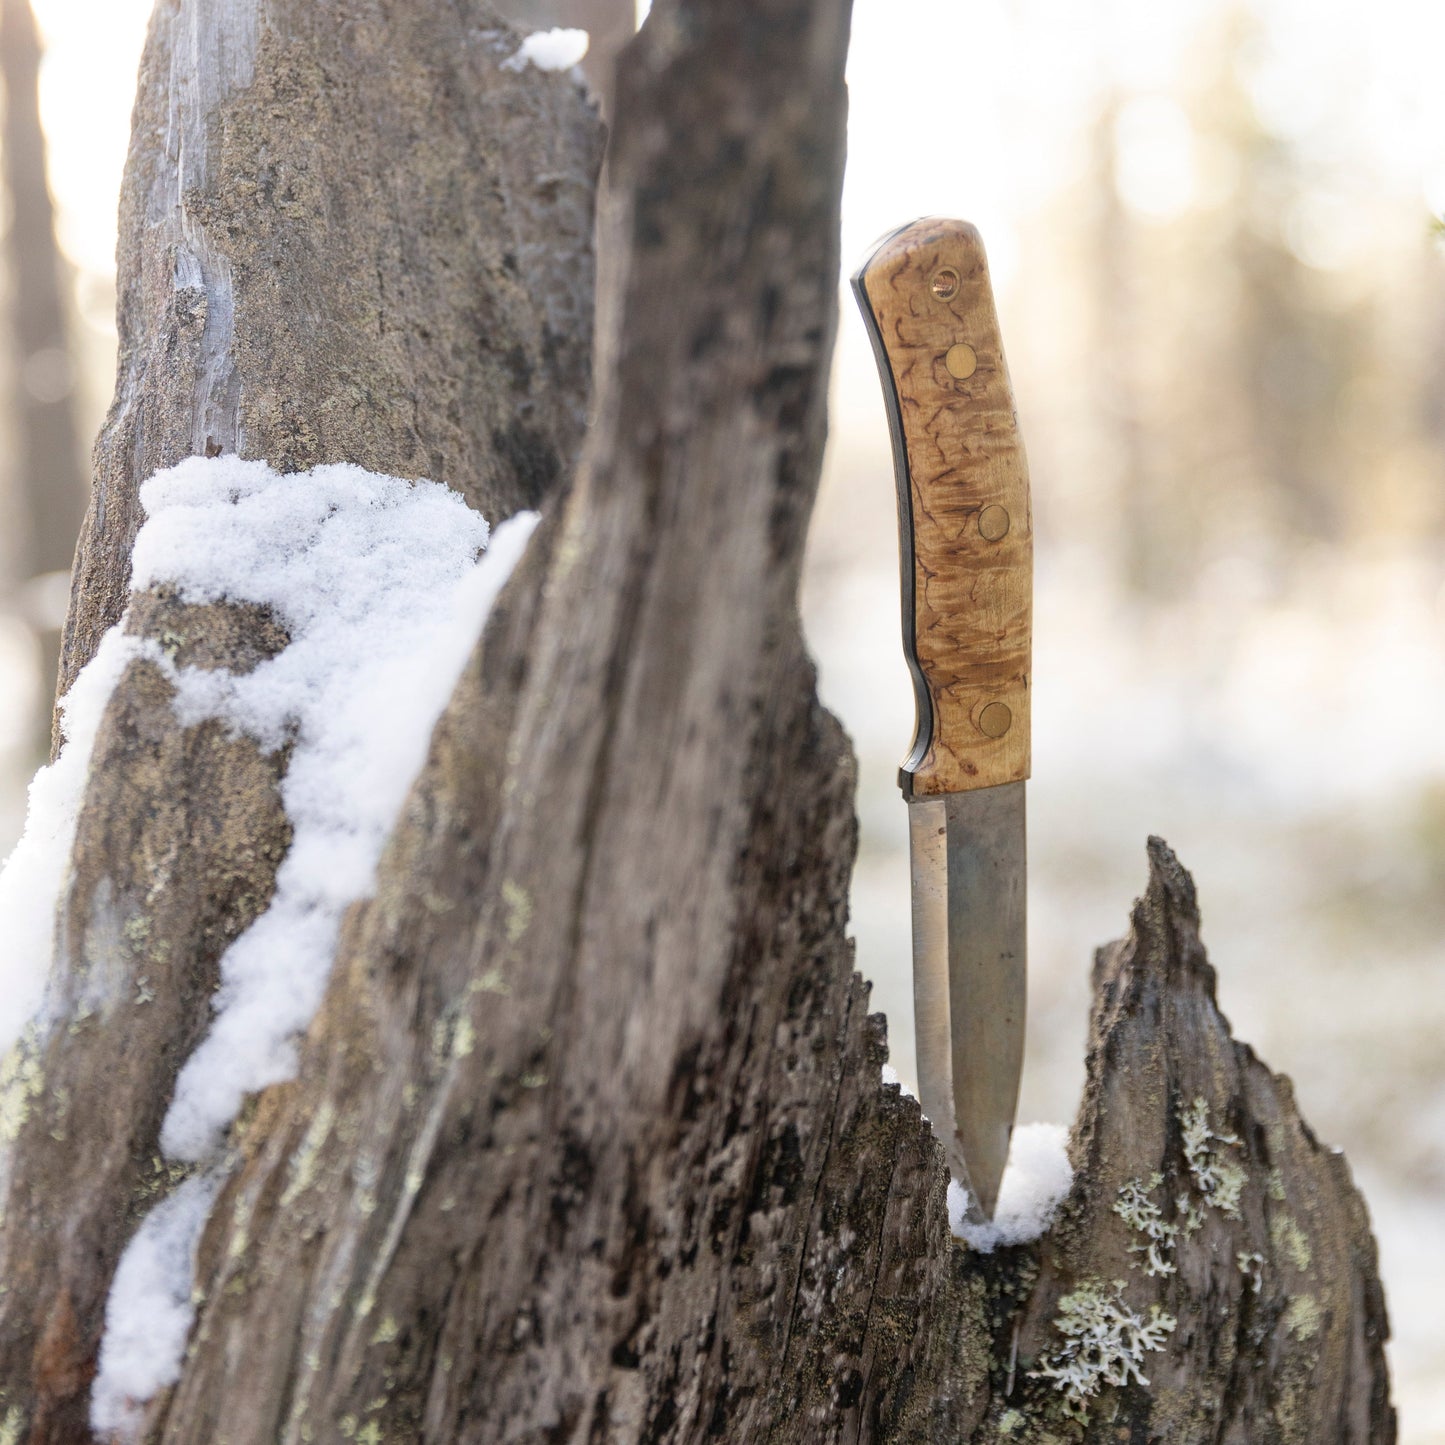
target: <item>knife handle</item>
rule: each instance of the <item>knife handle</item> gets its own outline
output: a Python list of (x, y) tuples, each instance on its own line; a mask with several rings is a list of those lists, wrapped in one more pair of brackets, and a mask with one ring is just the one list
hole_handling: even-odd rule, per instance
[(905, 796), (932, 796), (1010, 783), (1029, 777), (1032, 583), (1032, 527), (1027, 470), (982, 243), (975, 227), (960, 221), (926, 218), (887, 236), (852, 280), (874, 347), (889, 413), (898, 489), (905, 654), (916, 686), (916, 739), (899, 772)]

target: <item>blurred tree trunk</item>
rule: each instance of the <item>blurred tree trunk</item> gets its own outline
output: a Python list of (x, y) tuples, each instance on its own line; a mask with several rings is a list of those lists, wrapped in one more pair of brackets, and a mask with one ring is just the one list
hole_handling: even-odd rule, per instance
[(70, 571), (87, 492), (74, 405), (76, 370), (71, 350), (64, 288), (67, 272), (56, 243), (37, 90), (42, 47), (29, 0), (0, 0), (0, 76), (4, 89), (3, 160), (9, 210), (6, 250), (14, 384), (13, 412), (17, 445), (16, 475), (25, 523), (17, 574), (30, 585), (25, 609), (42, 647), (42, 686), (36, 726), (37, 753), (48, 747), (53, 696), (59, 656), (60, 618), (55, 600), (66, 593), (53, 579)]
[[(502, 69), (514, 46), (476, 5), (354, 4), (343, 27), (307, 0), (162, 0), (148, 44), (123, 208), (120, 392), (102, 443), (66, 657), (78, 669), (123, 608), (138, 481), (189, 451), (236, 448), (297, 472), (324, 459), (447, 479), (493, 518), (539, 503), (548, 514), (442, 716), (367, 900), (353, 908), (295, 1080), (267, 1091), (238, 1120), (196, 1262), (195, 1316), (178, 1380), (145, 1404), (145, 1439), (170, 1442), (595, 1442), (1391, 1441), (1383, 1310), (1368, 1222), (1343, 1162), (1310, 1136), (1283, 1081), (1232, 1040), (1216, 1008), (1190, 880), (1160, 843), (1129, 940), (1099, 955), (1087, 1091), (1073, 1135), (1074, 1189), (1043, 1240), (986, 1256), (949, 1236), (942, 1157), (915, 1102), (879, 1078), (887, 1047), (844, 932), (854, 836), (850, 747), (817, 699), (796, 613), (798, 573), (821, 457), (837, 288), (848, 8), (831, 0), (662, 0), (621, 63), (605, 241), (616, 258), (599, 300), (595, 421), (584, 437), (596, 117), (567, 77)], [(163, 674), (141, 661), (122, 678), (101, 730), (63, 906), (50, 1019), (5, 1064), (6, 1201), (0, 1236), (0, 1364), (6, 1440), (82, 1442), (106, 1295), (121, 1247), (183, 1172), (159, 1161), (156, 1133), (179, 1066), (207, 1023), (218, 951), (265, 907), (289, 834), (275, 782), (286, 761), (210, 724), (180, 728)], [(255, 609), (133, 597), (128, 626), (173, 638), (196, 665), (243, 668), (287, 642)], [(1165, 1269), (1142, 1271), (1138, 1228), (1114, 1209), (1133, 1181), (1178, 1228)], [(1088, 1352), (1078, 1401), (1056, 1387), (1085, 1317), (1142, 1369)], [(1157, 1305), (1157, 1347), (1123, 1329)]]

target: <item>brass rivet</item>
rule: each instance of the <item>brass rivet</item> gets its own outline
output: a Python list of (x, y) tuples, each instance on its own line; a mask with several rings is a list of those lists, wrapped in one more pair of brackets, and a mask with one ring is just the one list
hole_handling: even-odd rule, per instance
[(933, 277), (930, 283), (930, 288), (935, 297), (941, 300), (949, 300), (958, 292), (960, 281), (958, 273), (950, 267), (945, 267), (938, 271)]
[(1011, 520), (1009, 513), (1003, 506), (995, 504), (985, 507), (978, 515), (978, 529), (981, 536), (987, 541), (994, 542), (1001, 540), (1009, 531)]
[(977, 355), (973, 348), (965, 343), (958, 343), (950, 347), (945, 357), (945, 364), (951, 375), (958, 379), (966, 379), (974, 373), (977, 367)]
[(979, 715), (977, 724), (981, 732), (991, 738), (1000, 738), (1011, 728), (1012, 718), (1011, 710), (1004, 703), (996, 701), (988, 704)]

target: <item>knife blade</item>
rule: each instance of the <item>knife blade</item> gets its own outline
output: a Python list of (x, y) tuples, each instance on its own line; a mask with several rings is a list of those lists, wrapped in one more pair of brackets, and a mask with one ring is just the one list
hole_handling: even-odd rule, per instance
[(885, 236), (852, 280), (874, 349), (889, 415), (898, 494), (904, 650), (914, 685), (917, 719), (914, 742), (898, 774), (909, 812), (913, 900), (914, 998), (920, 1099), (955, 1178), (969, 1190), (975, 1217), (993, 1217), (1015, 1116), (1023, 1056), (1026, 984), (1026, 840), (1024, 782), (1030, 771), (1032, 528), (1027, 467), (981, 238), (966, 222), (929, 218)]

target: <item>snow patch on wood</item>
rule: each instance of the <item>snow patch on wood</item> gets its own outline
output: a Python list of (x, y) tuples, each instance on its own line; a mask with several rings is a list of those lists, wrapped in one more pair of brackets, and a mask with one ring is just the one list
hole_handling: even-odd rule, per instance
[(94, 746), (106, 706), (121, 674), (141, 649), (140, 641), (115, 628), (107, 636), (60, 704), (62, 746), (54, 762), (38, 771), (30, 785), (25, 830), (0, 872), (0, 1021), (0, 1058), (19, 1041), (27, 1023), (41, 1011), (54, 953), (57, 908), (68, 872), (78, 816)]
[(1038, 1123), (1018, 1127), (1013, 1132), (1008, 1161), (1000, 1187), (994, 1218), (986, 1224), (967, 1223), (969, 1192), (952, 1179), (947, 1190), (951, 1232), (981, 1253), (991, 1253), (996, 1247), (1023, 1244), (1039, 1238), (1048, 1228), (1074, 1180), (1067, 1153), (1067, 1129), (1061, 1125)]
[(529, 65), (544, 71), (566, 71), (579, 64), (586, 54), (590, 43), (589, 33), (582, 29), (555, 28), (530, 34), (514, 54), (502, 63), (501, 69), (519, 72)]
[(186, 602), (244, 601), (269, 607), (291, 634), (286, 648), (248, 673), (174, 668), (176, 717), (187, 727), (215, 717), (269, 749), (292, 747), (280, 793), (294, 832), (270, 908), (223, 954), (215, 1023), (180, 1075), (160, 1140), (168, 1157), (196, 1162), (214, 1151), (247, 1094), (294, 1075), (295, 1041), (321, 1001), (344, 910), (372, 890), (376, 863), (442, 711), (493, 601), (524, 547), (536, 515), (513, 521), (486, 552), (488, 524), (443, 485), (379, 476), (350, 465), (323, 466), (300, 478), (279, 474), (264, 463), (231, 458), (189, 460), (147, 482), (140, 493), (149, 518), (133, 551), (133, 587), (172, 584)]
[[(248, 603), (268, 608), (289, 635), (287, 647), (246, 673), (178, 666), (160, 642), (127, 635), (125, 617), (105, 638), (61, 705), (65, 742), (57, 761), (34, 780), (27, 830), (0, 878), (0, 936), (14, 941), (0, 959), (0, 1050), (12, 1046), (38, 1010), (43, 1028), (45, 984), (54, 969), (55, 927), (93, 751), (107, 705), (128, 664), (144, 656), (174, 684), (177, 724), (188, 728), (213, 718), (268, 750), (291, 749), (280, 792), (294, 835), (269, 908), (225, 951), (212, 1029), (182, 1069), (160, 1139), (167, 1157), (191, 1162), (213, 1161), (247, 1094), (295, 1075), (297, 1038), (310, 1022), (325, 989), (344, 910), (373, 891), (377, 861), (428, 747), (430, 736), (498, 594), (524, 551), (538, 517), (521, 513), (490, 534), (487, 522), (444, 485), (377, 475), (343, 463), (285, 476), (259, 460), (192, 457), (146, 482), (139, 495), (147, 517), (133, 548), (131, 588), (171, 587), (187, 603)], [(145, 1219), (120, 1261), (107, 1310), (107, 1329), (92, 1399), (95, 1428), (126, 1435), (155, 1391), (176, 1379), (191, 1317), (190, 1286), (194, 1248), (216, 1188), (193, 1178)]]
[(192, 1294), (196, 1248), (219, 1186), (220, 1174), (204, 1174), (188, 1179), (146, 1217), (121, 1259), (110, 1294), (96, 1380), (92, 1388), (91, 1423), (102, 1436), (129, 1441), (140, 1437), (145, 1402), (176, 1378), (195, 1309)]

